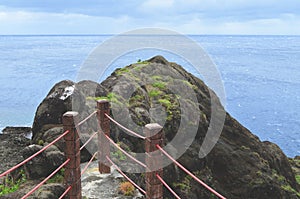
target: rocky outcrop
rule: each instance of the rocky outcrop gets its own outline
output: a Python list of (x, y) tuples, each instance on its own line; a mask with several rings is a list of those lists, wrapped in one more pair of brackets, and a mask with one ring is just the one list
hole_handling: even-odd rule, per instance
[(1, 164), (0, 169), (0, 173), (4, 172), (5, 171), (23, 160), (23, 158), (21, 152), (22, 149), (30, 144), (30, 140), (25, 136), (29, 136), (31, 132), (31, 128), (29, 127), (7, 127), (3, 130), (2, 135), (0, 132), (0, 160)]
[(62, 124), (62, 115), (67, 111), (71, 110), (76, 106), (72, 107), (72, 99), (74, 95), (78, 101), (77, 107), (84, 107), (85, 99), (81, 96), (79, 92), (75, 87), (74, 82), (66, 80), (58, 83), (53, 87), (39, 106), (36, 112), (32, 129), (33, 135), (33, 141), (36, 142), (41, 139), (40, 136), (47, 130), (53, 127), (58, 126)]
[[(94, 100), (90, 100), (86, 102), (87, 97), (96, 97), (102, 95), (106, 95), (106, 90), (99, 84), (95, 82), (89, 81), (81, 81), (76, 84), (69, 80), (65, 80), (56, 84), (49, 92), (45, 98), (38, 107), (36, 112), (32, 129), (32, 135), (33, 133), (32, 141), (34, 144), (41, 145), (45, 145), (49, 143), (63, 133), (62, 121), (62, 117), (65, 112), (70, 111), (76, 111), (80, 112), (80, 120), (86, 117), (95, 110), (96, 104)], [(82, 140), (85, 140), (85, 137), (89, 137), (91, 133), (96, 130), (97, 126), (94, 121), (88, 121), (80, 127)], [(84, 162), (90, 160), (91, 155), (85, 148), (81, 152), (81, 161)], [(62, 153), (64, 150), (64, 141), (62, 138), (59, 142), (55, 143), (55, 145)]]
[[(123, 124), (141, 133), (141, 127), (147, 123), (152, 122), (163, 123), (167, 143), (172, 141), (182, 122), (187, 121), (190, 127), (194, 125), (199, 126), (194, 140), (187, 150), (178, 160), (201, 179), (228, 198), (256, 198), (299, 198), (299, 184), (295, 181), (295, 176), (288, 159), (278, 146), (269, 142), (261, 142), (258, 137), (253, 134), (227, 113), (221, 135), (212, 151), (204, 158), (198, 158), (199, 150), (208, 130), (211, 117), (211, 99), (215, 100), (218, 111), (225, 111), (215, 94), (199, 79), (187, 72), (179, 65), (169, 62), (162, 57), (158, 56), (149, 60), (133, 64), (117, 70), (101, 84), (111, 93), (108, 97), (112, 102), (112, 113), (115, 118), (132, 118), (133, 124), (123, 119)], [(164, 169), (164, 175), (167, 182), (184, 198), (213, 198), (211, 194), (180, 171), (173, 164)], [(144, 145), (135, 138), (124, 133), (120, 129), (112, 126), (114, 139), (125, 143), (132, 151), (143, 152)], [(196, 125), (195, 115), (184, 115), (181, 111), (182, 106), (189, 110), (198, 110), (200, 118)], [(197, 103), (191, 102), (183, 84), (191, 88), (196, 93)], [(183, 92), (174, 94), (172, 90), (174, 86), (181, 87)], [(142, 177), (136, 174), (131, 176), (143, 184)], [(155, 121), (156, 118), (165, 118), (165, 120)], [(122, 108), (125, 103), (128, 109)], [(165, 115), (158, 110), (164, 110)], [(160, 113), (163, 116), (157, 117)]]

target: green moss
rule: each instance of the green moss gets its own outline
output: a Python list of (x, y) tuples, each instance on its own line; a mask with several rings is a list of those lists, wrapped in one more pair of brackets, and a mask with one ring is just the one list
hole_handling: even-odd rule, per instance
[(131, 97), (130, 100), (131, 101), (140, 101), (144, 99), (144, 96), (140, 95), (135, 95)]
[(172, 104), (168, 99), (159, 99), (158, 101), (164, 106), (168, 109), (170, 109)]
[(261, 171), (257, 171), (256, 174), (257, 176), (261, 177), (262, 176), (262, 172)]
[(65, 170), (63, 167), (62, 169), (47, 181), (47, 183), (63, 183), (64, 179), (64, 174)]
[(150, 62), (146, 60), (142, 61), (143, 60), (139, 59), (137, 61), (138, 64), (149, 64)]
[(295, 194), (299, 197), (300, 197), (300, 193), (298, 192), (289, 185), (283, 185), (280, 187), (286, 191), (291, 192)]
[(273, 178), (277, 180), (282, 183), (286, 182), (286, 178), (283, 176), (278, 174), (276, 170), (274, 169), (272, 169), (272, 178)]
[(243, 145), (239, 148), (242, 150), (250, 150), (250, 148)]
[(152, 86), (160, 89), (166, 89), (166, 83), (161, 81), (157, 81), (153, 83)]
[(152, 90), (150, 90), (148, 94), (149, 94), (149, 97), (157, 97), (162, 94), (162, 91), (154, 89)]
[(37, 144), (41, 146), (44, 146), (44, 141), (42, 140), (38, 140), (38, 143)]
[(106, 95), (108, 96), (94, 97), (89, 97), (85, 98), (88, 100), (92, 100), (96, 101), (101, 100), (109, 100), (107, 101), (120, 105), (121, 105), (125, 104), (120, 101), (124, 101), (121, 96), (118, 95), (112, 92), (111, 92)]
[[(121, 161), (125, 161), (127, 158), (127, 156), (120, 150), (116, 149), (113, 153), (112, 151), (112, 156)], [(119, 146), (124, 150), (128, 152), (131, 151), (129, 147), (121, 142), (117, 142), (118, 147)]]
[(286, 180), (284, 176), (280, 175), (279, 174), (277, 178), (280, 182), (284, 182)]
[(183, 80), (182, 82), (189, 87), (195, 90), (196, 88), (197, 90), (197, 86), (196, 86), (192, 84), (188, 81), (187, 80)]
[(115, 152), (112, 152), (112, 156), (116, 158), (121, 161), (125, 161), (127, 158), (125, 154), (120, 150), (116, 150)]
[(162, 77), (157, 75), (153, 75), (155, 76), (151, 76), (152, 79), (156, 81), (158, 81), (162, 80)]
[(119, 75), (121, 75), (125, 73), (129, 73), (130, 71), (130, 69), (126, 67), (125, 68), (121, 68), (116, 70), (116, 74)]
[(5, 178), (4, 183), (5, 184), (0, 184), (0, 196), (10, 193), (12, 193), (18, 190), (21, 184), (25, 183), (26, 182), (26, 178), (24, 170), (22, 170), (20, 171), (20, 175), (21, 177), (17, 180), (15, 181), (12, 177), (8, 176)]
[(181, 181), (183, 182), (178, 183), (174, 182), (176, 183), (173, 183), (173, 186), (180, 189), (183, 193), (189, 194), (189, 193), (191, 189), (191, 182), (190, 182), (192, 178), (188, 175)]
[(298, 184), (300, 185), (300, 175), (296, 175), (295, 177)]

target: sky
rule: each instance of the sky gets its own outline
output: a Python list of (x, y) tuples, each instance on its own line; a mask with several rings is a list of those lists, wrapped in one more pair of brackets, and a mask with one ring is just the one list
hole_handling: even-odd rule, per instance
[(0, 0), (0, 35), (39, 34), (117, 34), (135, 29), (151, 27), (170, 29), (185, 34), (221, 34), (264, 35), (300, 35), (300, 0), (186, 0), (96, 0)]

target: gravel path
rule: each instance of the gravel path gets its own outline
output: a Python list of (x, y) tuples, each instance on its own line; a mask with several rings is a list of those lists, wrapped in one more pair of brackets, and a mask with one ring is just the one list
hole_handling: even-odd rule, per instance
[[(82, 176), (82, 196), (88, 199), (126, 199), (140, 199), (144, 198), (142, 194), (140, 194), (136, 189), (136, 194), (132, 197), (128, 197), (118, 194), (118, 190), (120, 183), (124, 180), (123, 176), (118, 173), (112, 166), (112, 170), (110, 174), (100, 174), (98, 170), (98, 164), (97, 162), (93, 162)], [(83, 168), (86, 164), (82, 164), (81, 167)]]

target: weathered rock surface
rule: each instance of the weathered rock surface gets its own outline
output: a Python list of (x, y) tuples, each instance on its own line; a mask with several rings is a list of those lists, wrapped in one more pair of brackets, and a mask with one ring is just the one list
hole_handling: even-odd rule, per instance
[(41, 139), (40, 136), (41, 134), (52, 127), (58, 126), (62, 124), (62, 115), (66, 112), (70, 110), (76, 106), (72, 107), (72, 97), (75, 96), (78, 101), (78, 107), (84, 107), (85, 99), (82, 97), (77, 89), (75, 89), (74, 82), (66, 80), (58, 83), (53, 87), (39, 106), (36, 112), (32, 129), (33, 135), (33, 141), (36, 142)]
[(31, 130), (31, 128), (27, 127), (7, 127), (3, 130), (3, 134), (0, 134), (0, 165), (1, 163), (0, 169), (0, 173), (4, 172), (5, 171), (23, 160), (23, 158), (21, 152), (22, 149), (30, 144), (30, 140), (25, 137), (30, 134)]
[[(295, 180), (295, 176), (288, 159), (278, 146), (269, 142), (261, 142), (258, 137), (253, 134), (227, 113), (222, 133), (212, 151), (204, 158), (199, 158), (198, 154), (208, 128), (211, 117), (211, 98), (216, 101), (218, 111), (225, 111), (213, 92), (199, 79), (185, 71), (181, 66), (169, 62), (162, 57), (158, 56), (146, 61), (130, 65), (122, 69), (117, 70), (101, 84), (110, 92), (113, 92), (112, 105), (112, 113), (115, 118), (128, 118), (128, 114), (135, 124), (123, 120), (123, 125), (142, 133), (141, 127), (148, 122), (163, 122), (167, 143), (172, 141), (182, 122), (189, 121), (189, 127), (193, 125), (199, 125), (196, 137), (185, 153), (177, 160), (201, 179), (228, 198), (251, 198), (255, 199), (274, 198), (300, 198), (299, 185)], [(165, 180), (184, 198), (214, 198), (211, 193), (189, 178), (181, 171), (177, 169), (173, 164), (164, 169)], [(144, 145), (135, 138), (124, 133), (119, 129), (113, 126), (113, 135), (115, 140), (126, 142), (132, 151), (143, 152)], [(183, 84), (187, 85), (196, 92), (197, 103), (190, 102), (188, 92), (174, 94), (170, 88), (177, 87), (182, 87), (181, 91), (185, 91)], [(182, 106), (189, 110), (199, 110), (200, 118), (199, 123), (194, 124), (196, 115), (186, 115), (180, 112)], [(157, 112), (160, 108), (166, 112), (165, 121), (156, 121), (153, 112)], [(139, 183), (144, 181), (140, 175), (132, 175)], [(126, 104), (128, 109), (122, 109), (122, 104)]]
[[(24, 166), (25, 172), (28, 180), (29, 179), (35, 179), (44, 178), (48, 176), (50, 174), (65, 161), (65, 157), (63, 153), (61, 151), (60, 152), (56, 146), (52, 145), (47, 149), (39, 155), (31, 160), (26, 164)], [(39, 151), (43, 148), (43, 146), (37, 145), (30, 145), (22, 150), (22, 152), (24, 159), (26, 159), (32, 155)]]

